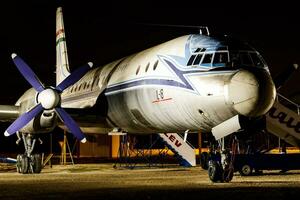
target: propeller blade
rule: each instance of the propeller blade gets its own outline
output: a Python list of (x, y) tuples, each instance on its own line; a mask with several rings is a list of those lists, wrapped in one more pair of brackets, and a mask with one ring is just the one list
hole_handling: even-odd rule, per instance
[(77, 124), (63, 108), (57, 107), (55, 109), (58, 114), (64, 123), (75, 137), (83, 143), (87, 142), (86, 141), (86, 139), (80, 128), (79, 128)]
[(27, 124), (36, 116), (43, 110), (43, 108), (41, 104), (39, 104), (37, 105), (29, 111), (25, 113), (15, 120), (7, 129), (4, 134), (5, 136), (9, 136), (20, 130), (22, 128)]
[(20, 57), (13, 53), (11, 56), (16, 66), (23, 76), (30, 84), (36, 91), (40, 92), (44, 90), (44, 86), (42, 85), (40, 81), (36, 75), (26, 63)]
[(90, 70), (90, 69), (93, 65), (92, 61), (91, 63), (90, 61), (89, 63), (77, 69), (72, 73), (57, 86), (56, 89), (57, 90), (61, 92), (65, 89), (72, 85), (82, 78), (85, 73)]

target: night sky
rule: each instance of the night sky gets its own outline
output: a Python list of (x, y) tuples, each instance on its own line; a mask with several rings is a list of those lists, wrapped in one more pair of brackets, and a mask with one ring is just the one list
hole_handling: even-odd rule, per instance
[[(32, 68), (41, 80), (48, 85), (55, 85), (55, 13), (58, 6), (63, 7), (65, 25), (70, 65), (72, 70), (92, 60), (97, 67), (112, 61), (185, 34), (197, 33), (198, 29), (194, 28), (155, 26), (149, 24), (169, 24), (189, 26), (208, 26), (213, 33), (232, 35), (237, 38), (246, 41), (258, 50), (267, 62), (273, 77), (283, 70), (292, 62), (300, 62), (299, 56), (300, 52), (300, 19), (298, 5), (287, 1), (265, 5), (257, 1), (239, 1), (239, 3), (230, 1), (212, 1), (208, 3), (202, 0), (194, 1), (163, 1), (141, 1), (134, 3), (111, 1), (68, 1), (27, 1), (21, 4), (15, 0), (1, 5), (1, 35), (0, 60), (1, 72), (0, 85), (2, 93), (0, 97), (0, 104), (14, 104), (22, 93), (30, 87), (17, 70), (11, 60), (10, 54), (14, 52), (21, 56)], [(279, 91), (288, 97), (300, 91), (299, 77), (298, 71), (287, 84)]]

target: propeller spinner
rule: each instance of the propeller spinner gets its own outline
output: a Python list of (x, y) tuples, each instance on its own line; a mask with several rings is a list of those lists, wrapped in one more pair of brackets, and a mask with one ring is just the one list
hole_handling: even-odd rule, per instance
[(61, 93), (67, 88), (75, 83), (82, 78), (83, 75), (91, 68), (93, 64), (91, 62), (77, 69), (57, 86), (58, 87), (52, 88), (45, 88), (34, 72), (31, 69), (20, 57), (15, 54), (12, 54), (13, 61), (23, 76), (38, 93), (37, 100), (38, 100), (38, 104), (30, 110), (23, 114), (14, 121), (7, 129), (4, 134), (5, 136), (9, 136), (17, 132), (27, 124), (35, 117), (44, 110), (49, 110), (54, 109), (55, 111), (74, 136), (83, 143), (85, 143), (86, 139), (79, 127), (76, 123), (65, 110), (61, 107), (60, 103), (61, 97)]

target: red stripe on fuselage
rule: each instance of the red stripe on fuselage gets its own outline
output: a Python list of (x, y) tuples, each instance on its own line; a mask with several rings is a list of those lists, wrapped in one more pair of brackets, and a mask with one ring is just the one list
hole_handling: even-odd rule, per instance
[(171, 100), (173, 99), (171, 98), (166, 98), (168, 99), (164, 99), (152, 101), (152, 103), (157, 103), (166, 101)]

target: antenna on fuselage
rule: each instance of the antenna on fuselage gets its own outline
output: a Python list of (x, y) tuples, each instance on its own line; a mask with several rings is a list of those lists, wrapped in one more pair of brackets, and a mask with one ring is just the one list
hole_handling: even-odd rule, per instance
[(200, 26), (199, 28), (199, 32), (201, 35), (205, 35), (209, 36), (210, 34), (209, 30), (207, 26)]
[(138, 25), (151, 26), (166, 27), (183, 28), (186, 28), (199, 29), (199, 33), (202, 35), (206, 35), (209, 36), (210, 34), (209, 30), (207, 26), (197, 26), (191, 25), (175, 24), (164, 24), (148, 23), (135, 23), (133, 24)]

